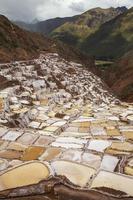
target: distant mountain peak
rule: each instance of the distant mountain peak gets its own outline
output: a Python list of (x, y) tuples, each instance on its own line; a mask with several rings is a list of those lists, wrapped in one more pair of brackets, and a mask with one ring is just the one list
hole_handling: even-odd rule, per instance
[(36, 17), (32, 22), (32, 24), (38, 23), (39, 21)]

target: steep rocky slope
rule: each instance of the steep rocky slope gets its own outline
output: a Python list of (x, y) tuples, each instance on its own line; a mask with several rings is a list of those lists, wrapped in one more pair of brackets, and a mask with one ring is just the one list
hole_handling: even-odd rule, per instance
[(7, 62), (12, 60), (27, 59), (34, 57), (39, 55), (39, 51), (47, 49), (49, 47), (50, 41), (42, 36), (36, 33), (33, 33), (26, 31), (23, 30), (18, 27), (10, 22), (7, 18), (1, 15), (0, 16), (0, 62)]

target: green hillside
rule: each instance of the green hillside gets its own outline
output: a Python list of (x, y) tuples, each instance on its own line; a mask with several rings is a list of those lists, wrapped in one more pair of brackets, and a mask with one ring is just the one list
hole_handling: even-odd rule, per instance
[(81, 46), (82, 51), (86, 52), (88, 54), (94, 55), (99, 58), (116, 58), (121, 56), (128, 51), (130, 51), (133, 47), (133, 8), (127, 11), (127, 12), (104, 24), (93, 34), (85, 39)]
[(54, 30), (51, 34), (51, 36), (64, 42), (75, 46), (75, 45), (80, 48), (80, 47), (89, 36), (93, 34), (98, 30), (101, 25), (108, 21), (109, 21), (124, 12), (124, 10), (119, 8), (108, 8), (110, 9), (94, 8), (96, 9), (92, 9), (78, 16), (76, 20), (72, 22), (67, 22), (58, 28)]

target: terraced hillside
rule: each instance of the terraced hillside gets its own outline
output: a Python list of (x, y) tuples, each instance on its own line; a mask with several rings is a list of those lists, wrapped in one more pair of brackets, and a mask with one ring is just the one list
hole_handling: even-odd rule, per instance
[(1, 65), (0, 70), (0, 74), (7, 80), (12, 81), (16, 81), (16, 84), (8, 86), (0, 90), (0, 199), (11, 200), (69, 200), (91, 200), (114, 200), (118, 199), (125, 200), (133, 200), (133, 192), (132, 188), (133, 182), (133, 173), (132, 166), (133, 160), (132, 156), (133, 148), (133, 104), (121, 103), (114, 95), (109, 92), (107, 87), (98, 77), (84, 69), (80, 64), (68, 61), (63, 59), (57, 54), (50, 53), (50, 54), (41, 55), (39, 59), (27, 62), (20, 62)]

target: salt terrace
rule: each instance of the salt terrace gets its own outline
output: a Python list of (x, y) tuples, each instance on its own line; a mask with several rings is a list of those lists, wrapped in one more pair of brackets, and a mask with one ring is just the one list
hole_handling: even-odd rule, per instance
[(0, 198), (7, 198), (21, 199), (25, 196), (43, 195), (40, 199), (61, 199), (65, 200), (72, 199), (96, 200), (133, 199), (133, 105), (121, 102), (109, 92), (107, 86), (96, 76), (85, 69), (80, 65), (72, 62), (68, 62), (61, 58), (56, 54), (41, 55), (39, 59), (27, 62), (17, 62), (0, 66), (0, 76), (4, 77), (10, 84), (5, 85), (0, 91)]

